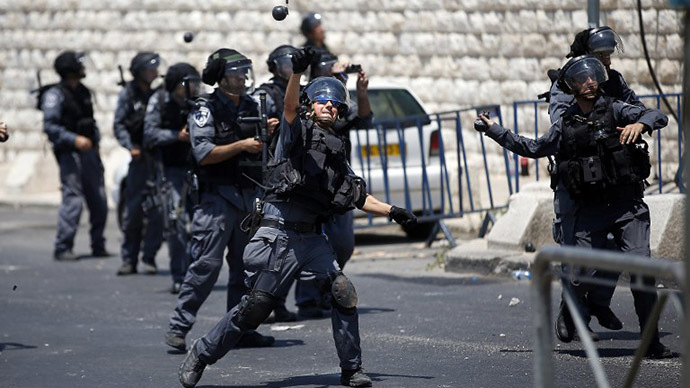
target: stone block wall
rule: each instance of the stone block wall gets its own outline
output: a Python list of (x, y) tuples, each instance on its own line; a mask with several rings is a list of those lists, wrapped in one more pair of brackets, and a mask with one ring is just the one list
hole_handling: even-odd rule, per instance
[[(103, 135), (102, 152), (108, 175), (121, 162), (124, 154), (112, 136), (112, 118), (118, 90), (118, 63), (127, 69), (131, 57), (139, 50), (153, 50), (162, 54), (169, 64), (184, 60), (202, 68), (208, 54), (220, 47), (236, 48), (254, 60), (258, 82), (267, 78), (265, 59), (274, 47), (286, 43), (301, 45), (304, 40), (299, 33), (300, 17), (310, 10), (321, 11), (327, 32), (327, 42), (342, 59), (362, 64), (374, 82), (394, 82), (411, 87), (431, 111), (449, 110), (478, 104), (499, 103), (503, 108), (504, 124), (513, 128), (512, 101), (533, 99), (549, 87), (545, 70), (561, 66), (575, 32), (587, 27), (586, 2), (577, 0), (407, 0), (356, 0), (325, 3), (320, 1), (294, 0), (290, 2), (290, 14), (285, 21), (277, 22), (271, 18), (271, 8), (281, 3), (277, 0), (238, 1), (216, 0), (193, 2), (186, 0), (0, 0), (0, 118), (8, 123), (12, 132), (11, 141), (0, 146), (0, 192), (6, 195), (45, 191), (58, 193), (58, 178), (44, 171), (54, 171), (54, 162), (42, 129), (42, 114), (33, 108), (34, 98), (28, 92), (37, 86), (34, 72), (41, 70), (44, 83), (56, 81), (51, 64), (58, 53), (65, 49), (87, 50), (93, 63), (84, 82), (95, 91), (97, 119)], [(644, 26), (655, 70), (666, 92), (679, 92), (682, 72), (682, 20), (680, 11), (669, 9), (665, 0), (644, 0), (643, 4)], [(642, 52), (634, 0), (602, 0), (601, 23), (609, 25), (621, 33), (626, 51), (613, 59), (614, 67), (623, 73), (631, 86), (640, 94), (655, 93)], [(520, 114), (519, 125), (526, 128), (533, 122), (533, 114)], [(195, 32), (195, 40), (190, 44), (184, 43), (182, 36), (185, 31)], [(542, 111), (538, 116), (543, 131), (548, 130), (548, 117)], [(504, 167), (498, 152), (495, 167)]]

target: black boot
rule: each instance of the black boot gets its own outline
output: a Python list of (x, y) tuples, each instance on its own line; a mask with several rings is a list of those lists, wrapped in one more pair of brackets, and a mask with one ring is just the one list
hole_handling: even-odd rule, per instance
[(201, 377), (207, 364), (200, 360), (198, 354), (196, 347), (198, 340), (196, 340), (192, 345), (184, 360), (180, 366), (178, 374), (181, 384), (187, 388), (193, 388), (197, 384)]
[(670, 358), (674, 356), (670, 349), (662, 344), (659, 340), (651, 343), (645, 355), (646, 358), (655, 359), (661, 359)]
[(361, 367), (356, 370), (341, 370), (341, 384), (345, 386), (354, 387), (371, 387), (372, 383), (371, 379), (366, 375)]
[(165, 336), (165, 341), (167, 345), (181, 351), (186, 351), (186, 341), (185, 339), (186, 335), (178, 332), (168, 331)]
[(618, 318), (609, 307), (590, 307), (590, 313), (597, 318), (601, 326), (611, 330), (621, 330), (623, 326), (622, 322)]
[(555, 329), (556, 335), (559, 340), (564, 343), (568, 343), (572, 341), (574, 337), (575, 330), (573, 321), (569, 311), (567, 310), (567, 306), (562, 306), (559, 311), (558, 315), (555, 322)]

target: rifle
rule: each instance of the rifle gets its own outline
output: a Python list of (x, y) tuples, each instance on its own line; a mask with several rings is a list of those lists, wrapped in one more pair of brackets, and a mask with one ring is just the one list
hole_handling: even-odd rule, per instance
[(121, 65), (118, 65), (119, 74), (120, 76), (120, 81), (116, 84), (122, 87), (126, 86), (126, 82), (124, 78), (123, 70)]
[[(262, 183), (257, 182), (247, 175), (243, 174), (246, 178), (251, 180), (263, 189), (268, 189), (265, 185), (266, 181), (268, 152), (268, 142), (269, 140), (267, 123), (268, 119), (266, 103), (266, 93), (262, 91), (259, 95), (260, 105), (259, 117), (242, 117), (238, 118), (238, 123), (257, 123), (256, 131), (254, 139), (262, 142), (261, 161)], [(263, 201), (257, 197), (251, 212), (242, 221), (240, 225), (240, 229), (249, 234), (250, 238), (255, 234), (259, 227), (260, 222), (263, 216)]]

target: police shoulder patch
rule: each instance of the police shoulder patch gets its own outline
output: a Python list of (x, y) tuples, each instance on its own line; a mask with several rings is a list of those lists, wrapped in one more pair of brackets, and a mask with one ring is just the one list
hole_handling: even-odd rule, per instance
[(49, 109), (51, 109), (58, 105), (59, 99), (58, 95), (56, 91), (52, 90), (52, 91), (47, 92), (44, 97), (43, 103), (43, 107)]
[(202, 127), (206, 125), (210, 116), (210, 111), (207, 107), (203, 106), (202, 105), (194, 114), (194, 121), (197, 126)]

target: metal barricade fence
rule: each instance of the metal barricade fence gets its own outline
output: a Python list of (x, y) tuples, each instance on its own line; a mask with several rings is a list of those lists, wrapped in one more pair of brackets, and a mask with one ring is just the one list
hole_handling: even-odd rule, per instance
[[(651, 159), (656, 161), (656, 166), (650, 178), (656, 180), (656, 188), (653, 193), (664, 193), (664, 184), (673, 183), (680, 188), (681, 192), (684, 192), (684, 186), (681, 180), (682, 170), (680, 163), (683, 154), (682, 145), (682, 118), (681, 109), (683, 97), (682, 93), (663, 94), (668, 99), (678, 114), (680, 125), (669, 115), (669, 123), (667, 127), (653, 134), (654, 151)], [(527, 132), (531, 138), (533, 133), (535, 139), (547, 133), (550, 128), (548, 113), (548, 104), (542, 100), (522, 100), (513, 102), (513, 132), (519, 135), (521, 124), (532, 125), (533, 131)], [(637, 96), (647, 107), (662, 109), (662, 95), (651, 94)], [(512, 170), (515, 184), (515, 191), (520, 192), (520, 176), (519, 155), (511, 153), (514, 166)], [(546, 171), (540, 168), (541, 159), (534, 160), (535, 181), (539, 181)], [(663, 152), (662, 144), (675, 148), (673, 153)], [(651, 139), (647, 136), (643, 136), (646, 141)], [(520, 115), (529, 115), (529, 119)], [(674, 190), (675, 186), (668, 190)]]
[[(422, 116), (412, 116), (394, 120), (376, 121), (372, 129), (352, 129), (350, 136), (352, 147), (351, 161), (354, 172), (365, 179), (368, 191), (378, 198), (389, 203), (403, 206), (417, 214), (421, 225), (436, 225), (445, 218), (461, 217), (466, 214), (486, 212), (507, 206), (508, 198), (514, 191), (508, 171), (509, 161), (507, 152), (496, 144), (487, 145), (483, 136), (474, 130), (473, 125), (477, 110), (488, 110), (492, 112), (492, 118), (503, 125), (500, 105), (483, 105)], [(366, 222), (355, 222), (355, 228), (362, 228), (390, 224), (385, 218), (375, 218), (369, 215)]]
[[(551, 288), (554, 277), (564, 277), (552, 270), (553, 264), (558, 263), (616, 272), (626, 271), (637, 276), (638, 281), (643, 276), (653, 276), (657, 278), (670, 279), (677, 284), (681, 285), (685, 284), (686, 274), (682, 262), (674, 262), (667, 260), (654, 260), (646, 256), (584, 248), (547, 246), (538, 251), (532, 267), (533, 276), (531, 285), (534, 304), (534, 323), (535, 327), (534, 356), (535, 387), (544, 388), (555, 386), (555, 379), (553, 353), (554, 348), (551, 315)], [(661, 292), (641, 336), (640, 344), (630, 365), (623, 387), (628, 388), (632, 387), (639, 370), (641, 362), (650, 344), (661, 313), (669, 296), (675, 300), (675, 306), (682, 312), (683, 306), (681, 293), (672, 289)], [(572, 317), (591, 367), (597, 387), (606, 388), (611, 386), (592, 339), (580, 314), (576, 299), (569, 287), (563, 287), (563, 296)], [(656, 288), (647, 289), (642, 285), (631, 282), (630, 287), (642, 291), (657, 292)], [(682, 335), (687, 336), (690, 330), (690, 322), (684, 321), (682, 325)], [(581, 283), (604, 284), (585, 278), (578, 278)], [(612, 281), (607, 286), (615, 287), (616, 283)], [(682, 365), (686, 372), (689, 365)]]

